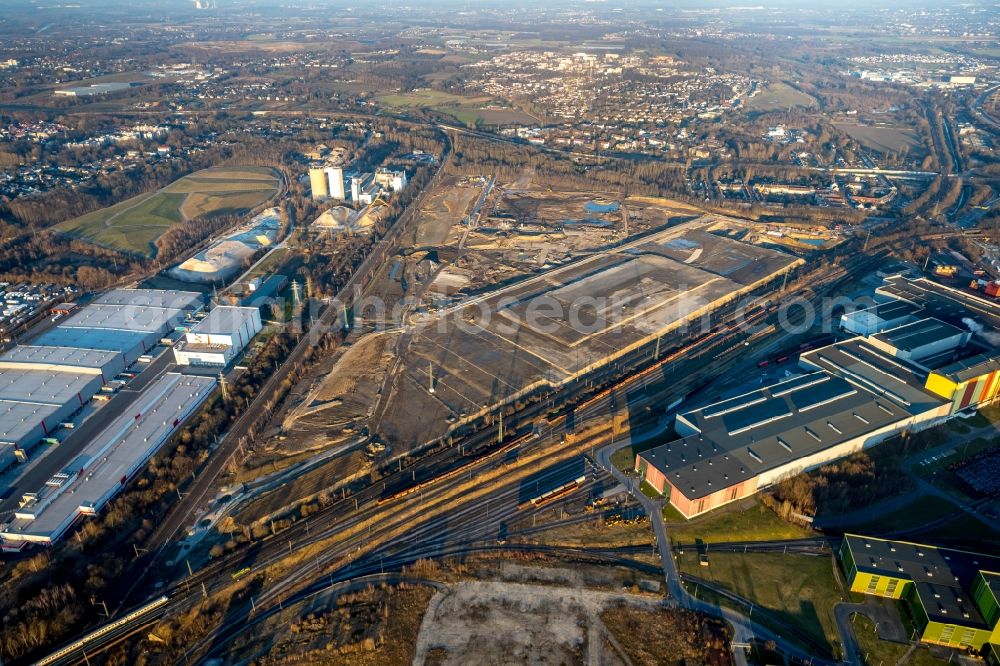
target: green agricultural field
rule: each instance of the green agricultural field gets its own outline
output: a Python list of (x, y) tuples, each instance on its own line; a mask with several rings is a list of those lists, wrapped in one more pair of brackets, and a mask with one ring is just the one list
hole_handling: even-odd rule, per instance
[(489, 124), (528, 123), (536, 120), (518, 109), (487, 109), (481, 108), (493, 101), (490, 97), (466, 97), (430, 89), (420, 89), (407, 93), (382, 95), (377, 97), (380, 104), (388, 110), (395, 111), (418, 108), (425, 108), (449, 115), (470, 128), (480, 122)]
[(786, 110), (793, 107), (801, 107), (812, 108), (818, 104), (812, 96), (801, 92), (783, 82), (776, 82), (771, 84), (747, 102), (747, 108), (751, 111), (763, 112), (767, 111)]
[(157, 192), (142, 194), (117, 204), (56, 225), (56, 230), (105, 246), (140, 255), (151, 256), (155, 255), (155, 241), (171, 226), (194, 218), (230, 214), (240, 214), (264, 203), (277, 193), (279, 185), (277, 174), (273, 170), (263, 167), (226, 167), (205, 169), (180, 179)]
[(837, 124), (836, 127), (866, 147), (881, 152), (901, 152), (904, 148), (910, 151), (923, 150), (923, 146), (917, 133), (911, 129), (898, 127), (884, 126), (874, 126), (850, 124)]

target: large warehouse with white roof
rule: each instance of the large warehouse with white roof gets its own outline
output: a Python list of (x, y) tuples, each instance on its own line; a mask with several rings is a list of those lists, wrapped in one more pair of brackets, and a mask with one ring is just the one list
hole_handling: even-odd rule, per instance
[(226, 366), (235, 356), (241, 352), (262, 327), (259, 308), (249, 307), (217, 306), (205, 318), (185, 334), (185, 339), (174, 346), (175, 361), (181, 365)]
[(30, 449), (86, 404), (107, 380), (123, 369), (122, 357), (117, 352), (34, 346), (16, 347), (0, 356), (0, 443), (12, 444), (16, 449)]
[(137, 290), (119, 289), (105, 294), (83, 308), (59, 325), (42, 334), (36, 341), (38, 345), (72, 347), (121, 352), (126, 363), (131, 363), (154, 346), (162, 336), (183, 322), (187, 316), (202, 309), (205, 301), (199, 293), (156, 290)]
[(52, 477), (40, 488), (24, 494), (19, 508), (12, 519), (0, 527), (0, 538), (6, 542), (29, 542), (50, 544), (59, 539), (79, 517), (97, 513), (171, 436), (185, 419), (190, 416), (212, 391), (217, 383), (211, 378), (168, 373), (151, 384), (133, 407), (113, 421), (83, 449), (73, 463)]

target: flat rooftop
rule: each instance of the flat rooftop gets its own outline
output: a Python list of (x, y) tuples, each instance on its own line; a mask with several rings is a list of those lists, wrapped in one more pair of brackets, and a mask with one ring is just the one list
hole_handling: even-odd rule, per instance
[(96, 379), (93, 372), (57, 372), (46, 370), (22, 369), (2, 369), (0, 373), (0, 400), (24, 402), (30, 404), (43, 404), (62, 405), (77, 397), (77, 394)]
[(44, 345), (61, 346), (67, 346), (74, 345), (82, 348), (94, 350), (102, 350), (123, 353), (135, 348), (148, 339), (151, 333), (116, 329), (105, 329), (69, 328), (57, 327), (47, 331), (34, 341)]
[(18, 443), (38, 428), (40, 424), (59, 411), (61, 407), (57, 405), (47, 404), (31, 404), (23, 402), (0, 399), (0, 442)]
[(876, 290), (877, 294), (913, 303), (921, 308), (923, 316), (931, 316), (959, 326), (963, 318), (970, 317), (995, 328), (1000, 328), (1000, 306), (994, 302), (935, 282), (926, 278), (920, 278), (913, 280), (898, 275), (885, 278), (884, 283)]
[(684, 413), (677, 418), (701, 431), (641, 453), (642, 458), (662, 472), (670, 483), (689, 499), (698, 499), (791, 462), (833, 447), (907, 418), (908, 412), (893, 402), (875, 395), (838, 377), (820, 371), (793, 377), (761, 389)]
[(99, 385), (99, 376), (88, 368), (75, 372), (54, 371), (43, 367), (39, 369), (27, 369), (23, 367), (0, 368), (0, 441), (17, 443), (40, 428), (41, 424), (71, 405), (75, 408), (82, 407)]
[(128, 411), (115, 419), (81, 451), (76, 460), (57, 476), (59, 483), (47, 482), (46, 486), (37, 490), (37, 500), (20, 508), (18, 514), (31, 514), (34, 518), (16, 517), (0, 530), (0, 537), (13, 540), (52, 541), (57, 540), (79, 515), (97, 512), (120, 490), (124, 480), (132, 476), (214, 389), (216, 382), (214, 378), (167, 373), (152, 383)]
[(81, 371), (90, 369), (98, 372), (102, 369), (117, 362), (121, 355), (113, 351), (32, 345), (19, 345), (0, 355), (0, 369), (15, 367), (29, 368), (36, 366), (79, 367)]
[(56, 328), (61, 329), (98, 329), (119, 331), (142, 332), (158, 331), (168, 322), (184, 314), (184, 310), (180, 308), (136, 305), (122, 305), (90, 304), (71, 316)]
[(896, 301), (894, 302), (877, 304), (866, 310), (884, 320), (893, 320), (910, 315), (914, 315), (918, 312), (918, 308), (912, 304), (905, 301)]
[(258, 308), (230, 306), (217, 306), (210, 311), (207, 316), (190, 329), (190, 333), (198, 333), (212, 335), (228, 335), (242, 328), (244, 324), (253, 320), (254, 315), (258, 312)]
[(912, 415), (923, 413), (943, 403), (942, 398), (924, 388), (926, 372), (867, 343), (861, 338), (854, 338), (802, 353), (800, 357), (800, 365), (824, 370), (841, 377), (889, 400)]
[(845, 314), (845, 316), (860, 322), (864, 322), (870, 327), (876, 324), (895, 321), (915, 315), (919, 311), (919, 307), (905, 301), (893, 301), (886, 303), (880, 303), (867, 308), (861, 309)]
[(198, 310), (204, 306), (204, 300), (201, 294), (197, 292), (158, 290), (152, 289), (115, 289), (96, 298), (93, 303), (102, 305), (133, 306), (190, 310)]
[(232, 345), (224, 344), (215, 344), (190, 342), (186, 340), (182, 340), (174, 345), (174, 348), (181, 352), (204, 353), (223, 353), (228, 350), (232, 349)]
[(945, 341), (969, 333), (968, 329), (964, 330), (935, 318), (926, 318), (872, 335), (871, 338), (882, 343), (905, 352), (912, 352), (926, 346)]
[(971, 594), (974, 577), (983, 569), (1000, 569), (1000, 558), (991, 556), (900, 541), (894, 541), (845, 533), (844, 538), (850, 549), (858, 571), (912, 580), (931, 621), (988, 628)]
[(1000, 353), (993, 351), (989, 351), (954, 361), (933, 369), (935, 373), (944, 376), (957, 384), (995, 371), (1000, 370)]
[(200, 310), (204, 304), (202, 296), (195, 292), (137, 289), (116, 289), (102, 295), (70, 316), (60, 324), (44, 333), (35, 340), (37, 345), (57, 347), (71, 347), (125, 352), (136, 348), (151, 336), (158, 333), (190, 312)]

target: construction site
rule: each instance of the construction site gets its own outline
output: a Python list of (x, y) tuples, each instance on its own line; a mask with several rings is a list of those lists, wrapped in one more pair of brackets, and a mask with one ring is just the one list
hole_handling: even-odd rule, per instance
[[(398, 455), (439, 438), (536, 392), (547, 392), (612, 367), (614, 362), (659, 339), (683, 335), (689, 326), (707, 321), (716, 309), (761, 296), (770, 284), (779, 286), (783, 275), (803, 262), (799, 257), (775, 249), (768, 236), (750, 224), (732, 218), (701, 214), (687, 204), (593, 192), (554, 192), (526, 181), (505, 189), (489, 177), (447, 177), (424, 197), (409, 247), (390, 261), (365, 296), (382, 298), (385, 309), (359, 307), (352, 313), (354, 333), (311, 380), (298, 385), (279, 433), (264, 447), (275, 456), (297, 456), (335, 448), (374, 458), (386, 448)], [(350, 446), (365, 440), (364, 434), (375, 436), (379, 449), (363, 451)]]
[(728, 237), (741, 231), (728, 220), (708, 215), (550, 269), (505, 288), (464, 299), (458, 304), (414, 314), (399, 338), (400, 359), (383, 399), (389, 405), (376, 427), (387, 441), (412, 446), (446, 434), (450, 427), (470, 421), (536, 391), (554, 389), (601, 369), (658, 337), (674, 333), (764, 285), (802, 262), (793, 256)]

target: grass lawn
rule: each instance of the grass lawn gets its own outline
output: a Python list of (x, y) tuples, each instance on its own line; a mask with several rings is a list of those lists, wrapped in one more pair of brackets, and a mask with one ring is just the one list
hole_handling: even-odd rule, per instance
[(953, 503), (935, 496), (920, 498), (898, 510), (878, 517), (874, 520), (844, 529), (849, 531), (874, 535), (911, 529), (921, 524), (953, 514), (959, 510)]
[(489, 97), (467, 97), (431, 89), (418, 89), (407, 93), (386, 94), (377, 96), (378, 102), (387, 109), (396, 111), (411, 108), (426, 108), (451, 116), (464, 125), (471, 127), (481, 121), (489, 124), (520, 123), (532, 122), (536, 119), (515, 109), (483, 109), (494, 100)]
[(257, 277), (263, 277), (268, 275), (274, 271), (285, 259), (288, 255), (288, 251), (286, 247), (281, 247), (274, 250), (265, 257), (251, 272), (248, 276), (248, 280)]
[[(699, 567), (697, 552), (688, 551), (678, 559), (682, 571), (717, 584), (773, 613), (776, 618), (796, 627), (820, 643), (832, 645), (839, 637), (834, 616), (834, 604), (844, 600), (833, 574), (833, 564), (829, 556), (808, 556), (796, 554), (748, 553), (708, 553), (710, 566)], [(767, 614), (761, 614), (760, 621), (766, 624)]]
[(911, 151), (919, 151), (923, 146), (917, 133), (911, 129), (904, 127), (861, 125), (853, 124), (837, 124), (837, 128), (868, 148), (882, 152), (899, 152), (905, 148)]
[(646, 496), (652, 499), (657, 499), (663, 496), (650, 484), (646, 481), (644, 479), (641, 483), (640, 488), (641, 492)]
[(203, 170), (180, 179), (156, 192), (142, 194), (106, 208), (55, 225), (56, 230), (103, 246), (115, 248), (131, 253), (151, 256), (155, 255), (155, 241), (171, 226), (195, 217), (225, 214), (238, 214), (265, 202), (276, 193), (279, 183), (275, 171), (262, 167), (224, 167)]
[(896, 643), (880, 640), (875, 631), (875, 624), (867, 617), (860, 614), (853, 614), (852, 619), (853, 629), (864, 663), (869, 666), (877, 666), (881, 664), (895, 664), (908, 651), (909, 645)]
[(807, 538), (814, 535), (810, 530), (789, 523), (783, 520), (756, 499), (733, 503), (710, 512), (692, 521), (674, 522), (668, 525), (667, 532), (673, 543), (692, 544), (697, 540), (709, 543), (740, 541), (764, 541), (788, 539)]
[[(897, 532), (904, 532), (905, 538), (937, 545), (965, 548), (976, 550), (991, 549), (1000, 539), (1000, 535), (987, 525), (949, 501), (935, 496), (920, 498), (898, 510), (871, 522), (845, 528), (846, 531), (875, 535)], [(946, 517), (953, 517), (941, 525), (925, 530), (919, 529), (925, 524)]]
[(672, 441), (678, 437), (671, 427), (664, 432), (654, 437), (646, 439), (639, 443), (624, 446), (614, 451), (610, 458), (611, 463), (622, 472), (628, 473), (635, 469), (635, 459), (636, 455), (660, 445)]
[(747, 108), (751, 111), (766, 111), (785, 110), (791, 107), (805, 107), (810, 108), (816, 106), (817, 102), (812, 96), (802, 93), (785, 83), (781, 82), (776, 82), (769, 85), (762, 91), (747, 101)]
[(996, 439), (986, 439), (982, 437), (978, 437), (964, 444), (956, 446), (953, 454), (935, 461), (926, 465), (917, 465), (914, 469), (926, 478), (933, 472), (944, 470), (950, 465), (963, 459), (971, 457), (998, 444)]
[(474, 103), (484, 104), (490, 101), (490, 97), (467, 97), (436, 90), (425, 88), (406, 93), (402, 93), (381, 95), (377, 98), (380, 103), (388, 107), (393, 108), (433, 107), (445, 104), (457, 105), (461, 104)]

